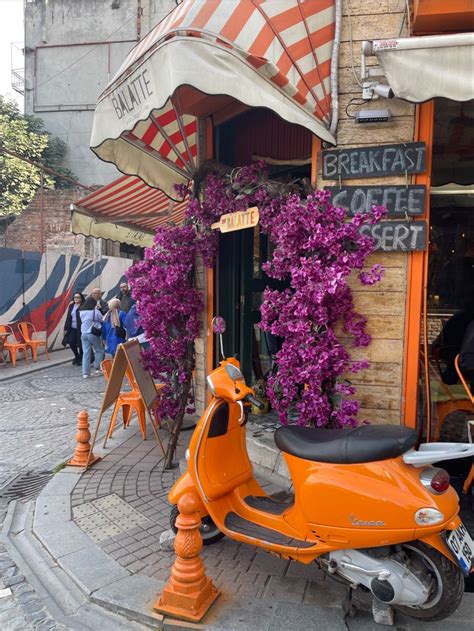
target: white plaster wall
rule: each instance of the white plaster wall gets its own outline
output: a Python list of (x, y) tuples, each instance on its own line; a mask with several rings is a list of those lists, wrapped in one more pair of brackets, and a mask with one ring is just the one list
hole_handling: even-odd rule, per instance
[[(44, 120), (46, 130), (64, 140), (68, 146), (64, 166), (68, 168), (86, 185), (107, 183), (120, 175), (114, 166), (100, 161), (89, 148), (94, 110), (97, 99), (140, 36), (141, 38), (177, 4), (172, 0), (87, 0), (32, 0), (25, 3), (25, 113), (37, 115)], [(141, 19), (137, 19), (139, 5), (144, 10)]]

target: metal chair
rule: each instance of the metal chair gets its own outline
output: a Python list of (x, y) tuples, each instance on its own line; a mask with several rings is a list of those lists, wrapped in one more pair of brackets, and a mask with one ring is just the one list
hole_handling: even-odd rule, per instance
[[(455, 358), (454, 362), (457, 373), (466, 393), (470, 399), (471, 402), (474, 406), (474, 397), (469, 386), (464, 377), (459, 365), (459, 353)], [(464, 494), (467, 494), (474, 480), (474, 461), (471, 465), (470, 471), (463, 485), (463, 490)], [(474, 426), (474, 422), (474, 421), (468, 421), (468, 438), (470, 443), (473, 440), (472, 431), (474, 431), (474, 427), (471, 430), (471, 426)]]
[(9, 353), (11, 363), (15, 368), (16, 364), (17, 352), (21, 350), (24, 354), (24, 357), (27, 363), (29, 363), (28, 358), (28, 347), (26, 343), (22, 342), (18, 342), (10, 325), (0, 325), (0, 334), (7, 334), (8, 336), (5, 340), (3, 345), (3, 349)]
[(37, 359), (38, 348), (44, 346), (47, 359), (49, 358), (46, 339), (34, 339), (33, 336), (37, 332), (33, 324), (29, 322), (21, 322), (17, 325), (20, 333), (25, 343), (31, 350), (34, 363)]
[[(144, 440), (146, 440), (146, 409), (144, 403), (138, 390), (130, 380), (129, 375), (129, 369), (127, 369), (127, 378), (131, 387), (131, 391), (126, 391), (120, 392), (116, 401), (114, 407), (104, 443), (108, 438), (112, 437), (113, 432), (117, 424), (118, 415), (120, 410), (122, 410), (122, 424), (124, 429), (128, 427), (135, 411), (137, 414), (140, 430)], [(101, 363), (101, 370), (108, 382), (111, 373), (113, 361), (112, 359), (104, 359)]]

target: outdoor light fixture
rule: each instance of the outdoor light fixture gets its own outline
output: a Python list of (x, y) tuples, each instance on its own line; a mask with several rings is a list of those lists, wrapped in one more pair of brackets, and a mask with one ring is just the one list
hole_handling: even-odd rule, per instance
[(361, 109), (356, 112), (355, 117), (355, 122), (360, 124), (377, 123), (385, 123), (390, 121), (391, 117), (391, 113), (389, 109)]

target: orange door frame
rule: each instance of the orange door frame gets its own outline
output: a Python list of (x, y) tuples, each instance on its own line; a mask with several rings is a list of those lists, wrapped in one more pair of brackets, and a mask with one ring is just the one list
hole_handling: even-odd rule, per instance
[[(418, 387), (420, 362), (419, 358), (423, 304), (426, 298), (427, 284), (428, 254), (428, 245), (425, 252), (414, 252), (408, 255), (407, 283), (405, 322), (402, 410), (402, 423), (410, 427), (416, 427)], [(416, 184), (426, 186), (426, 200), (425, 215), (419, 219), (425, 219), (429, 226), (430, 212), (430, 191), (432, 160), (434, 114), (434, 102), (430, 101), (417, 106), (416, 110), (415, 133), (415, 140), (426, 142), (426, 168), (425, 173), (418, 174), (413, 178)]]
[[(206, 309), (207, 311), (205, 320), (206, 324), (207, 355), (206, 358), (206, 377), (214, 368), (214, 337), (211, 324), (214, 313), (214, 295), (215, 267), (207, 269), (205, 274), (206, 282)], [(213, 127), (212, 118), (208, 117), (205, 121), (205, 153), (206, 159), (212, 159), (213, 155)], [(210, 402), (211, 396), (206, 383), (205, 387), (206, 391), (206, 398), (207, 404)]]

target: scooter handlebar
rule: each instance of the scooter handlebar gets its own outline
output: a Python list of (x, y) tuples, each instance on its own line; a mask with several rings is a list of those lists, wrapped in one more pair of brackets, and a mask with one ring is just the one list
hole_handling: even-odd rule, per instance
[(257, 398), (250, 394), (249, 394), (245, 397), (245, 401), (252, 404), (260, 410), (264, 409), (265, 405), (259, 400)]

